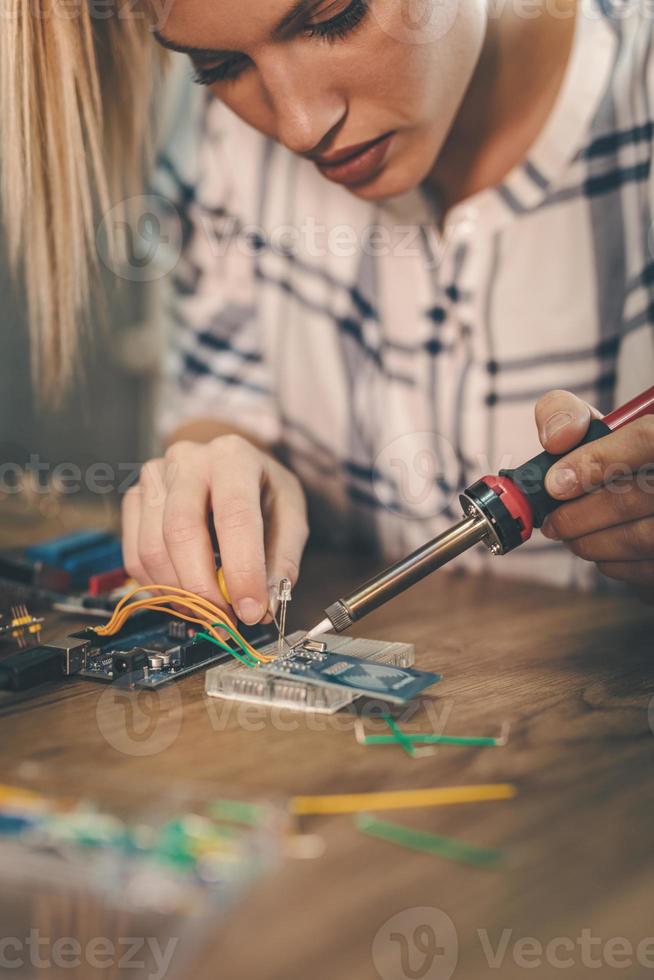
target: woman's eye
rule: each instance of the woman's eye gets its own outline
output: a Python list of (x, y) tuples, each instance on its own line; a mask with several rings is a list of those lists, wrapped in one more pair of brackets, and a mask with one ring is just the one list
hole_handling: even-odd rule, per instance
[(329, 39), (343, 38), (356, 28), (364, 20), (369, 8), (369, 0), (353, 0), (343, 11), (325, 21), (309, 24), (306, 29), (307, 36), (317, 36)]
[[(370, 0), (352, 0), (347, 7), (336, 15), (324, 21), (308, 24), (303, 32), (309, 37), (317, 36), (329, 40), (343, 38), (356, 28), (363, 20), (368, 12)], [(208, 86), (221, 82), (233, 81), (239, 78), (254, 63), (246, 55), (240, 55), (215, 65), (201, 65), (196, 62), (193, 66), (193, 80), (198, 84)]]
[(237, 79), (244, 71), (252, 65), (251, 60), (245, 56), (239, 56), (220, 63), (216, 65), (200, 65), (194, 62), (193, 69), (193, 79), (195, 83), (208, 86), (215, 84), (222, 81), (229, 81)]

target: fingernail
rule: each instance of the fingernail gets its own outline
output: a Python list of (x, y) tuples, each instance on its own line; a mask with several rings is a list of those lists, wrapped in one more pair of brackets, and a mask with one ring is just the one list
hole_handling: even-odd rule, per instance
[(548, 483), (551, 490), (558, 495), (565, 495), (574, 490), (577, 484), (577, 474), (573, 469), (567, 468), (554, 469), (548, 476)]
[(557, 433), (568, 425), (574, 420), (574, 416), (570, 413), (566, 412), (557, 412), (546, 421), (543, 432), (544, 438), (547, 442)]
[(554, 528), (550, 517), (548, 515), (545, 520), (541, 528), (541, 533), (547, 538), (551, 540), (557, 540), (559, 536)]
[(240, 621), (247, 625), (256, 625), (262, 618), (265, 611), (262, 604), (258, 601), (250, 597), (246, 597), (238, 601), (236, 607), (236, 611)]

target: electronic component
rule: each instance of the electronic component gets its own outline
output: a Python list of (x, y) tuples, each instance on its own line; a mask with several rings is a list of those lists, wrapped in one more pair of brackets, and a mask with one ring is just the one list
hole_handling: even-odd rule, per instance
[(375, 663), (332, 650), (328, 647), (327, 651), (318, 653), (300, 647), (262, 667), (265, 672), (284, 678), (298, 679), (314, 685), (350, 690), (356, 693), (379, 698), (394, 703), (404, 704), (442, 679), (440, 675), (408, 668), (400, 668), (392, 665)]
[(106, 595), (110, 593), (124, 585), (128, 578), (126, 571), (121, 567), (111, 570), (91, 575), (88, 581), (88, 590), (89, 596), (97, 597)]
[(34, 642), (39, 643), (43, 618), (33, 616), (24, 604), (12, 607), (10, 615), (11, 619), (6, 623), (0, 622), (0, 639), (11, 639), (16, 641), (20, 649), (25, 649)]
[(168, 636), (172, 639), (185, 640), (189, 637), (191, 630), (188, 624), (179, 620), (173, 620), (168, 625)]
[(292, 600), (292, 594), (291, 583), (288, 578), (284, 578), (280, 582), (277, 589), (276, 598), (279, 603), (279, 609), (277, 625), (278, 627), (278, 652), (280, 656), (283, 651), (285, 642), (287, 614), (288, 603)]
[(91, 646), (90, 641), (72, 636), (71, 637), (51, 641), (48, 646), (59, 651), (61, 661), (62, 673), (66, 676), (71, 676), (79, 673), (85, 666), (88, 652)]
[(60, 537), (31, 546), (25, 550), (25, 557), (36, 565), (52, 568), (66, 574), (68, 581), (67, 588), (80, 589), (86, 588), (90, 578), (109, 573), (118, 573), (123, 567), (121, 543), (117, 537), (107, 530), (85, 530)]
[[(184, 622), (174, 620), (166, 623), (165, 617), (152, 613), (145, 613), (134, 619), (133, 624), (124, 628), (115, 636), (99, 636), (92, 630), (86, 630), (77, 635), (87, 646), (84, 664), (80, 671), (82, 678), (108, 683), (115, 682), (133, 688), (152, 689), (201, 669), (231, 659), (230, 653), (219, 649), (209, 641), (197, 637), (194, 630)], [(271, 640), (270, 627), (254, 627), (244, 631), (253, 643), (265, 643)]]
[(303, 650), (315, 653), (325, 653), (327, 649), (327, 643), (323, 641), (311, 640), (306, 639), (298, 646)]
[(61, 652), (58, 648), (49, 646), (36, 646), (4, 658), (0, 663), (0, 690), (7, 690), (15, 692), (26, 690), (45, 682), (61, 679), (63, 674)]
[[(230, 700), (237, 700), (264, 705), (330, 714), (350, 705), (360, 697), (360, 693), (350, 688), (311, 684), (306, 677), (275, 676), (263, 667), (248, 668), (232, 661), (227, 661), (209, 670), (206, 675), (205, 690), (209, 696)], [(401, 643), (352, 638), (343, 636), (328, 638), (331, 653), (343, 653), (356, 660), (364, 659), (371, 664), (384, 664), (403, 669), (411, 667), (415, 661), (415, 653), (413, 645)], [(291, 644), (302, 639), (302, 633), (298, 632), (287, 638)], [(272, 648), (264, 648), (264, 653)]]

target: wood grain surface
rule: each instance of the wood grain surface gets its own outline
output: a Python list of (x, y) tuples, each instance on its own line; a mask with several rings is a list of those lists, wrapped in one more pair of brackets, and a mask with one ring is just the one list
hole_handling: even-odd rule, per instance
[[(355, 742), (351, 712), (329, 718), (235, 706), (205, 698), (201, 673), (162, 690), (161, 701), (144, 711), (141, 728), (121, 710), (103, 706), (104, 687), (78, 680), (0, 699), (0, 770), (2, 781), (30, 766), (37, 784), (127, 808), (189, 779), (212, 792), (286, 796), (510, 781), (517, 785), (520, 795), (511, 801), (388, 814), (384, 818), (414, 827), (506, 849), (507, 865), (492, 871), (455, 864), (361, 836), (350, 816), (304, 818), (302, 828), (325, 837), (326, 852), (319, 860), (291, 861), (258, 885), (214, 935), (188, 976), (237, 980), (374, 980), (434, 980), (524, 977), (654, 977), (654, 919), (652, 915), (654, 876), (654, 712), (650, 710), (654, 689), (653, 611), (629, 599), (569, 594), (554, 589), (440, 573), (357, 626), (356, 635), (415, 643), (418, 667), (440, 671), (446, 679), (423, 698), (406, 724), (410, 730), (469, 735), (495, 735), (506, 720), (512, 725), (507, 748), (439, 748), (432, 756), (411, 760), (398, 747), (361, 747)], [(292, 626), (310, 625), (326, 604), (374, 570), (366, 557), (310, 554), (292, 606)], [(45, 638), (77, 624), (51, 615)], [(424, 946), (431, 925), (438, 940), (435, 950)], [(382, 730), (374, 716), (365, 723), (371, 732)]]

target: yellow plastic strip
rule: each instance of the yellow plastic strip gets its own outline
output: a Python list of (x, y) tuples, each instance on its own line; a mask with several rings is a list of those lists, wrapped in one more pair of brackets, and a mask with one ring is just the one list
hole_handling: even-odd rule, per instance
[(443, 787), (415, 790), (323, 796), (297, 796), (290, 801), (291, 812), (298, 816), (354, 813), (384, 810), (403, 809), (503, 800), (514, 798), (517, 794), (517, 788), (511, 784), (482, 784), (469, 786)]

